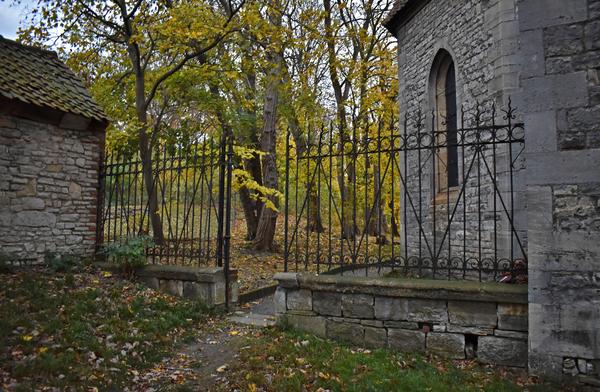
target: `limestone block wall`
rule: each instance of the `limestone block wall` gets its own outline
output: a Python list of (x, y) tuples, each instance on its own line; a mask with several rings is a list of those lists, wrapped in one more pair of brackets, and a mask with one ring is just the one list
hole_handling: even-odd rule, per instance
[(0, 252), (16, 260), (35, 262), (42, 261), (46, 251), (61, 254), (74, 254), (93, 255), (95, 242), (98, 171), (104, 144), (104, 132), (100, 131), (66, 129), (0, 113)]
[(454, 359), (475, 358), (484, 363), (520, 367), (527, 366), (527, 339), (528, 333), (527, 286), (489, 283), (430, 280), (389, 279), (341, 276), (320, 276), (292, 273), (279, 273), (274, 276), (279, 283), (275, 296), (275, 305), (279, 322), (320, 336), (374, 348), (385, 347), (406, 352), (431, 353)]
[(520, 80), (522, 91), (519, 104), (523, 108), (526, 131), (526, 143), (529, 256), (529, 322), (532, 333), (529, 342), (529, 367), (532, 372), (557, 379), (573, 377), (584, 383), (600, 387), (600, 295), (600, 157), (600, 0), (521, 0), (519, 7), (520, 46), (523, 67)]

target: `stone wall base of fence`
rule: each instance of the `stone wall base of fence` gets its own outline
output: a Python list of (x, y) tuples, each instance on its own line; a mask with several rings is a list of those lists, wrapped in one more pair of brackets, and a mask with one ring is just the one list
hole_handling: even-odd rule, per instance
[[(198, 300), (211, 307), (220, 307), (225, 305), (225, 276), (222, 268), (214, 267), (192, 267), (172, 265), (148, 265), (135, 269), (135, 276), (139, 282), (153, 289), (172, 295), (188, 299)], [(229, 305), (235, 305), (238, 301), (239, 291), (237, 279), (237, 271), (229, 270)], [(97, 263), (100, 268), (116, 270), (115, 265), (104, 263)]]
[(277, 273), (274, 278), (279, 282), (275, 297), (275, 307), (279, 323), (323, 337), (371, 348), (385, 347), (404, 352), (430, 353), (453, 359), (476, 359), (483, 363), (515, 367), (527, 367), (528, 317), (527, 286), (476, 282), (357, 277), (351, 276), (329, 276), (292, 273)]

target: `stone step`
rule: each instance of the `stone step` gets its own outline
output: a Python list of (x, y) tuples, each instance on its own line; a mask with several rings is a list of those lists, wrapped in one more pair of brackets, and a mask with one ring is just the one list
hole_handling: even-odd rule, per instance
[(233, 322), (245, 325), (249, 325), (261, 327), (265, 327), (274, 326), (276, 322), (275, 316), (250, 313), (246, 313), (240, 314), (240, 312), (236, 312), (235, 316), (231, 316), (227, 319)]

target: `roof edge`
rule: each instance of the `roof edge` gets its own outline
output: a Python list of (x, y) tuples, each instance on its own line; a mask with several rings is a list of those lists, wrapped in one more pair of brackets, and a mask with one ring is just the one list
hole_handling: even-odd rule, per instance
[(24, 44), (14, 40), (10, 39), (7, 38), (1, 35), (0, 36), (0, 40), (1, 40), (8, 44), (29, 50), (38, 52), (41, 54), (53, 57), (54, 58), (59, 59), (59, 58), (58, 54), (54, 51), (27, 44)]
[(418, 12), (431, 0), (397, 0), (394, 6), (383, 22), (384, 27), (395, 37), (397, 38), (397, 28), (405, 24), (413, 18), (417, 12)]

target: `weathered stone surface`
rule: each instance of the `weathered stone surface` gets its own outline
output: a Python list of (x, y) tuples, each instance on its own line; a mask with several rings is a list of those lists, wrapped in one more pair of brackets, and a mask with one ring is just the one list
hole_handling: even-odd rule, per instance
[(164, 280), (165, 283), (163, 287), (165, 292), (172, 295), (182, 297), (183, 295), (183, 281), (171, 280)]
[(503, 330), (526, 331), (528, 330), (528, 309), (526, 305), (508, 304), (498, 304), (498, 328)]
[(342, 295), (338, 293), (318, 291), (313, 292), (313, 310), (318, 314), (323, 315), (334, 316), (338, 316), (338, 317), (342, 315)]
[(451, 324), (446, 327), (448, 332), (465, 334), (480, 335), (494, 335), (494, 329), (490, 327), (470, 327), (458, 326)]
[(286, 290), (280, 287), (278, 287), (274, 295), (274, 299), (275, 313), (278, 314), (285, 313), (287, 308), (286, 307)]
[(145, 277), (143, 278), (139, 278), (140, 283), (144, 284), (146, 286), (155, 290), (158, 290), (159, 288), (159, 281), (157, 278), (151, 277)]
[(327, 318), (336, 322), (343, 323), (345, 322), (350, 323), (354, 323), (361, 324), (362, 322), (362, 320), (357, 318), (353, 318), (337, 317), (329, 317)]
[(439, 323), (444, 323), (448, 322), (448, 315), (446, 302), (441, 300), (436, 300), (414, 299), (408, 299), (408, 315), (407, 319), (413, 321), (417, 321)]
[(385, 328), (381, 328), (365, 327), (364, 330), (364, 346), (372, 348), (379, 348), (386, 347), (387, 343), (387, 333)]
[(364, 327), (359, 324), (353, 323), (338, 322), (327, 320), (326, 323), (327, 337), (333, 339), (357, 345), (364, 345)]
[(314, 316), (318, 315), (314, 312), (309, 310), (289, 310), (289, 309), (285, 312), (288, 314), (294, 314), (310, 316)]
[(446, 333), (434, 333), (436, 332), (427, 334), (426, 343), (427, 351), (445, 358), (460, 359), (465, 359), (465, 340), (464, 335), (460, 334)]
[(274, 275), (273, 279), (278, 281), (279, 286), (283, 287), (284, 288), (297, 288), (298, 286), (298, 275), (297, 273), (279, 272)]
[[(104, 133), (85, 130), (72, 130), (15, 117), (2, 113), (0, 119), (0, 248), (16, 260), (42, 261), (46, 250), (60, 255), (75, 254), (85, 256), (93, 256), (95, 249), (95, 234), (98, 175), (97, 167), (99, 166), (104, 137)], [(77, 167), (75, 159), (81, 159), (85, 167)], [(68, 185), (75, 181), (80, 187), (74, 190)], [(72, 150), (73, 145), (79, 145), (83, 152)]]
[(376, 318), (380, 320), (406, 320), (408, 316), (408, 299), (404, 298), (382, 297), (376, 297), (375, 302), (374, 313)]
[(21, 204), (22, 202), (23, 209), (28, 210), (43, 210), (45, 207), (45, 202), (41, 198), (35, 197), (24, 197), (20, 199)]
[(527, 364), (527, 341), (490, 336), (479, 337), (477, 354), (480, 361), (484, 363), (499, 365), (521, 367), (525, 367)]
[(512, 331), (508, 331), (496, 329), (493, 334), (496, 336), (501, 337), (516, 339), (527, 340), (528, 336), (528, 333), (526, 332)]
[[(183, 292), (182, 294), (184, 298), (193, 299), (199, 298), (200, 296), (200, 291), (197, 283), (195, 282), (191, 282), (185, 281), (187, 282), (183, 282)], [(154, 279), (152, 278), (144, 278), (147, 279)]]
[(372, 295), (364, 294), (344, 294), (342, 297), (342, 313), (345, 317), (349, 317), (365, 319), (372, 319), (374, 316), (374, 299)]
[(302, 289), (296, 290), (287, 290), (287, 310), (305, 310), (312, 311), (312, 294), (310, 290)]
[(375, 327), (380, 328), (384, 327), (384, 322), (380, 320), (361, 320), (360, 322), (362, 325)]
[(388, 328), (388, 346), (389, 348), (403, 352), (416, 352), (421, 353), (425, 351), (425, 332), (417, 331)]
[(309, 316), (293, 314), (287, 314), (279, 316), (280, 323), (286, 323), (290, 326), (296, 329), (311, 333), (317, 336), (322, 337), (327, 337), (326, 320), (325, 318), (318, 316)]
[(385, 327), (402, 329), (415, 330), (419, 330), (419, 324), (416, 322), (402, 321), (384, 321), (384, 325)]
[(57, 217), (53, 214), (47, 212), (35, 211), (22, 211), (14, 215), (12, 222), (13, 228), (14, 226), (33, 227), (38, 228), (45, 227), (52, 228), (56, 226)]
[(497, 307), (496, 303), (456, 301), (448, 301), (448, 310), (449, 320), (451, 324), (466, 326), (489, 327), (495, 327), (497, 324)]

